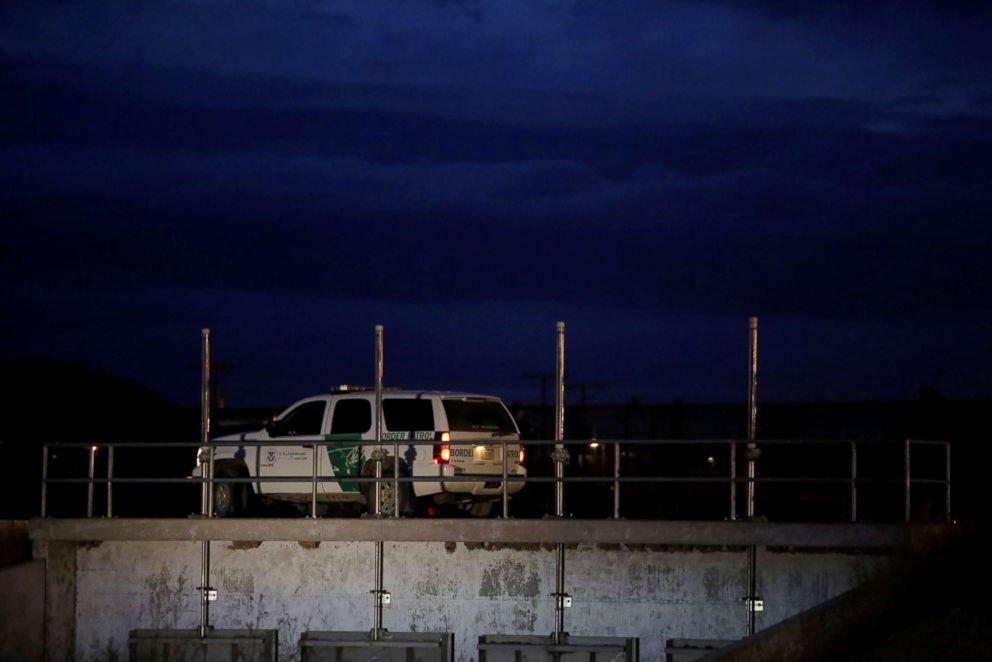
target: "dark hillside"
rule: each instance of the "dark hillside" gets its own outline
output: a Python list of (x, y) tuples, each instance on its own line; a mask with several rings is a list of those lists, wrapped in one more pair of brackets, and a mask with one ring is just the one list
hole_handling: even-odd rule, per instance
[[(0, 490), (0, 518), (27, 518), (39, 515), (41, 486), (42, 444), (47, 443), (164, 442), (197, 441), (199, 437), (199, 414), (176, 406), (141, 385), (74, 363), (64, 363), (45, 358), (33, 358), (0, 364), (0, 378), (5, 386), (0, 413), (0, 457), (4, 457)], [(114, 476), (187, 476), (196, 449), (161, 449), (142, 448), (115, 450)], [(148, 514), (169, 515), (189, 514), (189, 487), (114, 485), (114, 515), (125, 515), (138, 507)], [(85, 515), (86, 485), (53, 485), (49, 492), (49, 515)], [(85, 478), (87, 470), (87, 451), (83, 449), (54, 450), (50, 457), (50, 477)], [(95, 514), (106, 514), (105, 487), (98, 484), (95, 490)], [(107, 450), (99, 449), (96, 460), (96, 477), (106, 477)]]

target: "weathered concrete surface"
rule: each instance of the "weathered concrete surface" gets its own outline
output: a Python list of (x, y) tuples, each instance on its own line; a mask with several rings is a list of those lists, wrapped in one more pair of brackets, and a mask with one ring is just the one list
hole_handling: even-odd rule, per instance
[(0, 569), (0, 660), (18, 660), (24, 662), (40, 662), (43, 658), (43, 641), (45, 566), (44, 561), (29, 561)]
[[(734, 638), (744, 635), (745, 554), (738, 550), (668, 550), (580, 545), (566, 552), (566, 588), (576, 602), (566, 613), (566, 627), (573, 635), (640, 637), (643, 660), (664, 660), (665, 640), (671, 638)], [(548, 634), (553, 628), (554, 553), (540, 548), (414, 542), (385, 544), (385, 588), (392, 593), (392, 605), (385, 609), (384, 626), (395, 631), (449, 631), (455, 634), (456, 660), (476, 660), (479, 634)], [(305, 546), (292, 542), (264, 542), (258, 545), (212, 544), (212, 585), (221, 593), (211, 610), (213, 626), (234, 629), (274, 628), (280, 631), (280, 660), (296, 659), (300, 634), (308, 630), (366, 630), (372, 625), (373, 544), (365, 542), (330, 542)], [(101, 660), (124, 654), (130, 629), (197, 627), (200, 545), (194, 542), (116, 541), (76, 547), (75, 567), (64, 561), (60, 568), (75, 575), (74, 634), (74, 650), (78, 660)], [(759, 553), (759, 589), (767, 607), (758, 620), (761, 628), (828, 599), (873, 576), (887, 561), (882, 554), (768, 552)]]
[(46, 660), (72, 660), (75, 648), (77, 621), (76, 617), (77, 551), (79, 544), (51, 541), (36, 541), (34, 545), (34, 556), (45, 561), (44, 606), (44, 647)]
[(0, 520), (0, 568), (30, 560), (31, 556), (31, 546), (28, 536), (28, 522), (23, 520)]
[(32, 540), (88, 541), (130, 540), (357, 541), (431, 542), (436, 541), (512, 543), (565, 543), (641, 544), (702, 547), (711, 546), (748, 546), (838, 548), (865, 547), (900, 547), (915, 543), (915, 538), (942, 535), (948, 527), (938, 525), (810, 524), (767, 522), (579, 520), (382, 519), (116, 519), (34, 519), (29, 526)]
[(738, 641), (701, 659), (739, 662), (816, 661), (825, 659), (862, 660), (950, 659), (957, 660), (992, 660), (992, 634), (988, 626), (992, 619), (988, 598), (992, 583), (986, 571), (989, 541), (987, 532), (977, 527), (960, 527), (956, 532), (928, 546), (901, 550), (887, 561), (885, 570), (872, 580), (810, 609), (791, 616), (745, 640)]

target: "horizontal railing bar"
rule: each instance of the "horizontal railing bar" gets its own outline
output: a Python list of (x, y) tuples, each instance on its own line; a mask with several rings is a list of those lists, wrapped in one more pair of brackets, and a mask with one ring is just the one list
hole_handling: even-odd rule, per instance
[[(384, 475), (380, 480), (373, 476), (364, 477), (350, 476), (316, 476), (317, 482), (393, 483), (494, 482), (502, 483), (501, 475), (492, 476), (475, 474), (471, 475), (440, 477), (436, 476), (403, 476), (396, 478)], [(563, 479), (565, 483), (704, 483), (725, 484), (732, 482), (727, 477), (657, 476), (625, 477), (603, 476), (567, 476)], [(203, 477), (114, 477), (110, 479), (105, 477), (85, 478), (50, 478), (45, 479), (48, 484), (86, 484), (90, 482), (105, 484), (109, 482), (124, 484), (138, 484), (149, 483), (198, 485), (209, 481)], [(860, 478), (855, 481), (845, 478), (787, 477), (766, 477), (753, 478), (754, 483), (783, 484), (787, 483), (808, 484), (877, 484), (882, 483), (903, 484), (905, 480), (898, 478)], [(262, 476), (258, 477), (213, 477), (213, 483), (312, 483), (314, 479), (310, 476)], [(554, 477), (536, 476), (509, 476), (507, 483), (555, 483), (558, 479)], [(930, 484), (945, 485), (948, 481), (941, 479), (923, 479), (913, 478), (910, 483), (922, 485)], [(733, 482), (743, 485), (751, 481), (745, 477), (737, 477)]]
[[(517, 490), (526, 484), (610, 484), (615, 486), (615, 499), (619, 498), (621, 484), (666, 485), (713, 484), (729, 490), (732, 504), (735, 485), (786, 485), (851, 486), (852, 514), (856, 507), (857, 485), (904, 485), (907, 519), (910, 515), (910, 489), (913, 485), (946, 487), (949, 505), (951, 480), (949, 468), (943, 478), (911, 478), (909, 470), (909, 453), (911, 446), (941, 447), (946, 451), (948, 468), (951, 442), (945, 440), (905, 439), (896, 441), (877, 439), (760, 439), (749, 442), (741, 439), (608, 439), (528, 440), (497, 438), (443, 442), (453, 446), (502, 446), (503, 472), (499, 474), (463, 473), (456, 475), (382, 476), (294, 475), (216, 476), (210, 479), (201, 477), (200, 463), (191, 475), (175, 477), (162, 476), (114, 477), (112, 467), (114, 449), (190, 449), (190, 460), (201, 459), (205, 449), (240, 448), (242, 457), (244, 448), (309, 448), (315, 473), (317, 469), (317, 450), (346, 447), (430, 447), (442, 442), (435, 439), (340, 440), (322, 437), (318, 438), (298, 437), (262, 440), (233, 439), (227, 440), (162, 442), (50, 442), (43, 444), (45, 463), (42, 480), (42, 513), (44, 517), (47, 486), (55, 484), (89, 485), (88, 509), (92, 506), (92, 489), (95, 484), (107, 485), (107, 512), (110, 517), (111, 484), (181, 484), (203, 486), (212, 482), (239, 484), (312, 484), (314, 504), (317, 498), (317, 482), (362, 485), (410, 483), (444, 484), (485, 482), (493, 490), (502, 489), (505, 515), (508, 484)], [(506, 470), (509, 448), (559, 445), (592, 451), (591, 446), (613, 447), (614, 461), (619, 467), (620, 448), (625, 445), (628, 457), (636, 458), (636, 447), (651, 446), (655, 450), (643, 453), (665, 456), (665, 448), (676, 446), (703, 448), (722, 457), (728, 452), (733, 466), (734, 448), (750, 443), (766, 446), (849, 447), (852, 459), (857, 446), (905, 451), (905, 471), (903, 477), (857, 476), (853, 467), (849, 476), (796, 476), (766, 475), (751, 477), (701, 475), (660, 476), (644, 475), (620, 476), (616, 468), (611, 475), (550, 476), (510, 475)], [(90, 459), (89, 477), (51, 477), (47, 465), (56, 458), (52, 451), (88, 450)], [(99, 449), (108, 449), (106, 477), (94, 476), (93, 459)], [(69, 453), (69, 459), (58, 466), (74, 468), (76, 455)], [(607, 468), (604, 455), (596, 472)], [(63, 470), (57, 473), (77, 473)]]
[[(568, 446), (586, 446), (594, 443), (604, 446), (618, 444), (625, 446), (647, 445), (690, 446), (725, 446), (731, 444), (755, 443), (761, 445), (849, 445), (853, 443), (860, 445), (884, 445), (899, 446), (906, 442), (874, 439), (857, 440), (845, 439), (759, 439), (752, 442), (742, 439), (584, 439), (557, 441), (548, 440), (471, 439), (473, 440), (444, 442), (453, 445), (554, 445), (562, 443)], [(381, 442), (373, 440), (318, 440), (301, 439), (297, 440), (211, 440), (210, 445), (217, 447), (308, 446), (334, 446), (338, 445), (363, 446), (389, 445), (396, 442), (406, 446), (432, 446), (440, 442), (433, 440), (386, 439)], [(43, 446), (53, 449), (89, 449), (95, 446), (101, 448), (196, 448), (205, 446), (202, 442), (171, 442), (48, 442)], [(950, 443), (945, 441), (911, 440), (912, 445), (944, 445)]]

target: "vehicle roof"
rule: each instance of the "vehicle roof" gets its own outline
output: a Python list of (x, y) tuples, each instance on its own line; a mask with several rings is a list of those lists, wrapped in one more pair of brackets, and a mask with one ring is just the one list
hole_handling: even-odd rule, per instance
[[(388, 388), (383, 390), (383, 397), (399, 396), (410, 397), (440, 397), (444, 398), (457, 397), (487, 399), (500, 400), (499, 396), (490, 395), (457, 391), (429, 390), (403, 389), (396, 389)], [(374, 395), (375, 389), (364, 389), (342, 390), (320, 395), (335, 397), (354, 395), (358, 394), (363, 395)]]

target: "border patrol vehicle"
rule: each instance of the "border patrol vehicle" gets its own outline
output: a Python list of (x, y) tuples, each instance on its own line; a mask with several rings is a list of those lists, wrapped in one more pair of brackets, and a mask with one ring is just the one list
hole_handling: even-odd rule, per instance
[[(394, 476), (394, 448), (399, 447), (399, 475), (437, 480), (399, 482), (398, 495), (391, 480), (382, 481), (380, 512), (392, 516), (398, 498), (402, 515), (413, 515), (417, 499), (431, 498), (435, 504), (456, 506), (475, 516), (488, 516), (495, 501), (501, 499), (505, 449), (507, 477), (525, 478), (524, 453), (515, 421), (498, 397), (439, 391), (383, 390), (381, 444), (357, 445), (355, 441), (375, 441), (375, 390), (368, 387), (341, 386), (325, 394), (299, 400), (273, 419), (262, 431), (217, 437), (213, 441), (229, 443), (238, 441), (269, 442), (254, 446), (219, 445), (214, 448), (214, 477), (251, 477), (253, 482), (214, 483), (214, 511), (217, 516), (244, 515), (256, 498), (308, 505), (312, 497), (313, 449), (318, 448), (318, 477), (333, 476), (339, 480), (318, 480), (317, 502), (356, 502), (371, 510), (374, 483), (346, 479), (376, 475), (372, 452), (379, 448), (387, 453), (381, 467), (384, 478)], [(515, 494), (524, 486), (522, 481), (508, 480), (507, 494)], [(266, 477), (301, 477), (302, 481), (265, 481)], [(444, 479), (458, 476), (458, 482)]]

